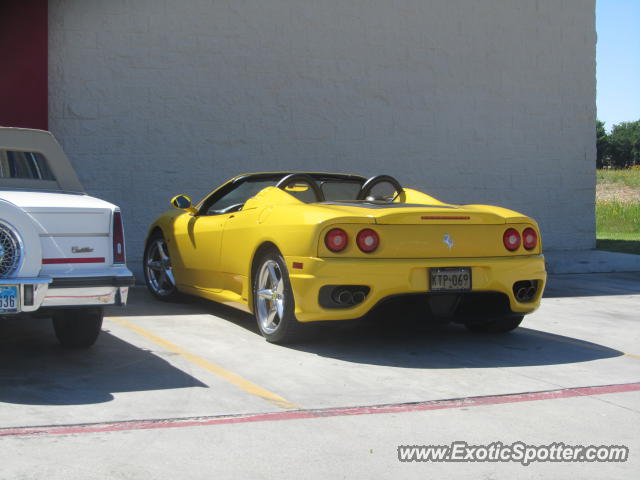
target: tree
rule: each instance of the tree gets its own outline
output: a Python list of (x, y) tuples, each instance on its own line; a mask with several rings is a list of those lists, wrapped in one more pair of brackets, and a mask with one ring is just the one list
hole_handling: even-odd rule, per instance
[(605, 129), (605, 123), (597, 119), (596, 124), (596, 136), (597, 140), (596, 144), (597, 148), (597, 157), (596, 168), (600, 169), (604, 167), (607, 163), (609, 151), (609, 139)]
[(633, 122), (624, 122), (614, 125), (610, 134), (606, 133), (604, 122), (596, 120), (596, 137), (597, 155), (596, 164), (597, 168), (609, 167), (612, 168), (628, 168), (635, 165), (640, 165), (640, 120)]
[(634, 165), (640, 165), (640, 120), (633, 122), (623, 122), (614, 126), (611, 132), (608, 136), (608, 148), (611, 159), (612, 166), (619, 168), (628, 168)]

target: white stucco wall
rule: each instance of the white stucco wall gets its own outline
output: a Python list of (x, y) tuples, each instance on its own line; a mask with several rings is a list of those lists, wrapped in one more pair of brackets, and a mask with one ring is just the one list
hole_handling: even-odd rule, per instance
[(138, 272), (144, 234), (152, 218), (169, 207), (168, 198), (179, 192), (198, 198), (228, 178), (242, 172), (282, 169), (306, 169), (394, 175), (405, 185), (423, 189), (448, 202), (500, 204), (534, 216), (541, 224), (546, 249), (592, 248), (594, 244), (595, 86), (594, 0), (247, 0), (50, 0), (50, 126), (72, 159), (88, 192), (121, 205), (127, 230), (130, 263)]

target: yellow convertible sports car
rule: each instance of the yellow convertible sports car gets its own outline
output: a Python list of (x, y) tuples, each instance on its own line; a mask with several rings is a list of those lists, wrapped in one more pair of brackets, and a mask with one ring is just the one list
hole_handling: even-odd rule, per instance
[(401, 186), (394, 178), (383, 174), (367, 179), (357, 175), (321, 173), (276, 172), (239, 175), (221, 186), (194, 206), (186, 195), (178, 195), (171, 200), (175, 209), (163, 214), (150, 226), (143, 262), (147, 287), (156, 298), (170, 300), (185, 292), (254, 313), (261, 333), (271, 342), (288, 342), (297, 339), (305, 322), (359, 318), (384, 302), (410, 303), (424, 310), (425, 316), (464, 323), (472, 331), (503, 332), (517, 328), (524, 316), (537, 308), (547, 279), (537, 222), (517, 212), (494, 206), (445, 204), (421, 192)]

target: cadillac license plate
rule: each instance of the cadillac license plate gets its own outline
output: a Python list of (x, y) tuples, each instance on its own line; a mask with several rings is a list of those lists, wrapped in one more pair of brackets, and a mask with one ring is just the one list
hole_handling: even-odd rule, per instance
[(430, 291), (466, 291), (471, 290), (471, 267), (444, 267), (442, 268), (429, 268), (430, 284)]
[(0, 285), (0, 314), (5, 313), (14, 313), (18, 312), (19, 306), (19, 297), (18, 293), (19, 291), (18, 286), (12, 285)]

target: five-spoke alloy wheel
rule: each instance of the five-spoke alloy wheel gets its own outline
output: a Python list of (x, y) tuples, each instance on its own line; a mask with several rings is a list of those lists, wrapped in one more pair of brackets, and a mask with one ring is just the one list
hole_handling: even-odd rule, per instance
[(269, 341), (275, 343), (288, 343), (300, 339), (303, 327), (297, 320), (294, 314), (295, 308), (293, 295), (284, 260), (277, 250), (268, 250), (261, 255), (257, 262), (253, 277), (253, 300), (254, 312), (260, 332)]
[(166, 242), (162, 234), (156, 232), (148, 240), (144, 256), (144, 271), (146, 284), (150, 292), (157, 298), (164, 300), (175, 300), (178, 294), (176, 286)]

